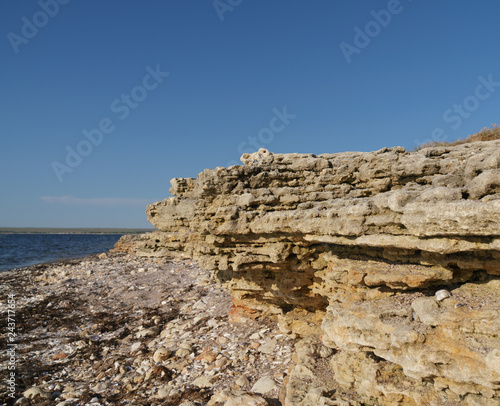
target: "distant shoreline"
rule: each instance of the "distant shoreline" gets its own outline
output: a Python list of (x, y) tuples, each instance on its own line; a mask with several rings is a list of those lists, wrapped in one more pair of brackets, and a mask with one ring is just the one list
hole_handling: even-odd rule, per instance
[(153, 232), (155, 228), (147, 229), (118, 228), (47, 228), (25, 227), (0, 227), (0, 234), (135, 234)]

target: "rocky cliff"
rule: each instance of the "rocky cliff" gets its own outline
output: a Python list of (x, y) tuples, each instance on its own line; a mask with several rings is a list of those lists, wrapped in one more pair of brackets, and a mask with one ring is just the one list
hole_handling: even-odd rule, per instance
[(159, 231), (135, 241), (125, 238), (119, 244), (146, 256), (183, 256), (197, 259), (202, 266), (215, 272), (217, 279), (231, 289), (233, 297), (232, 319), (236, 321), (250, 317), (264, 316), (277, 317), (282, 333), (303, 337), (282, 398), (285, 405), (381, 404), (386, 405), (500, 405), (500, 189), (500, 141), (486, 141), (447, 147), (429, 147), (413, 153), (398, 146), (368, 153), (352, 152), (333, 154), (270, 154), (265, 151), (241, 157), (245, 165), (204, 170), (197, 178), (172, 179), (171, 198), (147, 207), (148, 219)]

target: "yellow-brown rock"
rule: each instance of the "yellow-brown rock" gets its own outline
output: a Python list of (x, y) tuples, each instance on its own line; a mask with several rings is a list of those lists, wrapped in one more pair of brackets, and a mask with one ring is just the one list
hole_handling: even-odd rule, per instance
[[(148, 220), (159, 230), (149, 235), (123, 237), (118, 246), (141, 255), (164, 257), (178, 256), (195, 258), (204, 267), (215, 271), (216, 278), (233, 291), (234, 318), (277, 315), (283, 333), (320, 337), (325, 344), (336, 351), (328, 363), (337, 383), (329, 387), (318, 381), (315, 387), (301, 389), (300, 380), (312, 371), (304, 362), (299, 363), (288, 378), (290, 389), (283, 396), (286, 406), (339, 403), (324, 395), (341, 389), (356, 395), (344, 398), (345, 404), (422, 405), (500, 405), (500, 141), (486, 141), (447, 147), (432, 147), (409, 153), (400, 147), (387, 148), (374, 152), (351, 152), (335, 154), (262, 154), (256, 159), (243, 159), (247, 165), (204, 170), (196, 179), (173, 179), (170, 198), (147, 207)], [(443, 288), (452, 295), (436, 299), (435, 293)]]

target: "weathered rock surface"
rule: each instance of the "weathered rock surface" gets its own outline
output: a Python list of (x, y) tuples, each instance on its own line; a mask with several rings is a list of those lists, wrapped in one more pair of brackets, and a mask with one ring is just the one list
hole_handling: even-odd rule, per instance
[[(319, 384), (298, 394), (290, 382), (290, 394), (283, 393), (284, 405), (349, 404), (368, 401), (388, 405), (500, 405), (500, 158), (500, 141), (487, 141), (448, 147), (432, 147), (409, 153), (399, 146), (369, 153), (355, 152), (332, 154), (261, 154), (257, 157), (244, 157), (246, 165), (206, 170), (194, 178), (172, 180), (172, 197), (147, 207), (148, 219), (159, 231), (151, 235), (123, 238), (119, 246), (145, 256), (176, 256), (196, 258), (204, 268), (216, 271), (216, 278), (232, 290), (233, 315), (255, 317), (259, 314), (278, 315), (281, 331), (287, 334), (322, 336), (324, 344), (336, 351), (327, 364), (334, 379), (330, 385)], [(292, 382), (312, 371), (304, 363), (298, 363), (289, 377)], [(452, 295), (436, 299), (435, 293), (445, 287)]]

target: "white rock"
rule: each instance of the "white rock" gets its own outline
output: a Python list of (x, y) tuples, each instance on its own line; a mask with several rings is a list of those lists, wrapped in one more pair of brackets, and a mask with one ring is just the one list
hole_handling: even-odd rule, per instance
[(184, 401), (178, 406), (197, 406), (194, 402), (187, 400), (185, 401)]
[(196, 309), (198, 310), (205, 309), (207, 305), (202, 301), (204, 300), (200, 300), (198, 301), (192, 305), (192, 309)]
[(143, 329), (136, 333), (136, 337), (138, 338), (151, 337), (158, 335), (159, 331), (159, 329), (155, 328), (151, 328), (147, 329)]
[(208, 319), (207, 325), (212, 328), (218, 327), (219, 324), (218, 323), (215, 319), (210, 319), (209, 321)]
[(275, 383), (274, 379), (269, 376), (265, 376), (261, 378), (253, 385), (253, 386), (251, 390), (254, 392), (264, 394), (272, 391), (277, 388), (276, 381)]
[(184, 342), (179, 345), (179, 348), (184, 349), (191, 352), (193, 351), (193, 349), (191, 345), (192, 344), (186, 343), (188, 342)]
[(437, 301), (441, 301), (447, 298), (451, 297), (451, 292), (445, 289), (443, 289), (436, 292), (435, 295)]
[[(99, 382), (91, 388), (95, 393), (100, 393), (105, 392), (108, 388), (108, 384), (105, 382)], [(91, 399), (91, 404), (92, 402), (96, 402), (98, 401), (97, 397), (95, 401), (92, 401)]]
[(274, 352), (277, 345), (277, 340), (273, 339), (266, 341), (263, 345), (259, 347), (259, 351), (262, 353), (267, 354), (273, 353)]
[(207, 376), (203, 376), (203, 375), (194, 380), (192, 383), (192, 385), (200, 388), (208, 388), (212, 386), (212, 382), (213, 378)]
[(169, 397), (170, 389), (171, 388), (160, 388), (155, 396), (155, 398), (160, 399), (165, 399)]
[(255, 394), (242, 391), (232, 391), (224, 390), (214, 395), (208, 403), (207, 406), (214, 406), (222, 403), (226, 406), (268, 406), (268, 402), (261, 397)]
[(171, 357), (173, 353), (172, 352), (172, 351), (166, 348), (162, 347), (155, 351), (154, 355), (153, 356), (153, 360), (156, 362), (160, 362), (165, 360)]
[(250, 383), (249, 379), (244, 375), (241, 375), (235, 382), (238, 386), (243, 387), (249, 385)]
[(31, 399), (37, 397), (35, 396), (39, 396), (42, 398), (47, 398), (47, 399), (51, 398), (51, 397), (50, 393), (44, 391), (40, 388), (36, 387), (32, 387), (23, 392), (23, 396), (26, 398)]
[(130, 351), (132, 353), (136, 353), (143, 350), (146, 350), (147, 348), (145, 344), (141, 342), (134, 342), (136, 343), (132, 344)]
[(251, 153), (244, 153), (240, 158), (241, 162), (245, 165), (251, 165), (255, 163), (258, 164), (265, 158), (273, 154), (266, 149), (262, 148), (260, 148), (257, 152)]
[(221, 357), (221, 358), (216, 360), (215, 362), (215, 366), (218, 368), (220, 368), (228, 364), (229, 360), (225, 357)]

